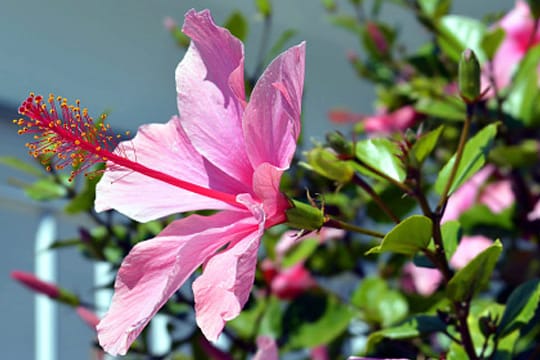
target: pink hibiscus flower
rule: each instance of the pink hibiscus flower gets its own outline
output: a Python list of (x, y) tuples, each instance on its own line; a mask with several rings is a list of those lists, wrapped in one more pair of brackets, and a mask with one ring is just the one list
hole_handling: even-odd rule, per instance
[(205, 209), (221, 211), (209, 216), (192, 215), (173, 222), (154, 238), (137, 244), (124, 260), (117, 274), (113, 299), (109, 310), (97, 327), (99, 342), (106, 351), (112, 354), (125, 354), (131, 344), (157, 312), (191, 275), (203, 264), (203, 271), (193, 284), (197, 325), (211, 342), (217, 339), (227, 321), (237, 316), (248, 299), (254, 278), (258, 246), (264, 229), (286, 221), (285, 211), (290, 207), (289, 201), (279, 190), (280, 175), (290, 166), (300, 129), (301, 100), (303, 88), (305, 47), (303, 43), (284, 52), (270, 64), (255, 86), (248, 103), (246, 99), (244, 85), (244, 56), (242, 43), (226, 29), (216, 26), (209, 12), (191, 10), (186, 15), (183, 31), (192, 39), (191, 45), (176, 70), (179, 116), (174, 116), (167, 124), (153, 124), (142, 126), (133, 140), (121, 142), (112, 152), (112, 137), (107, 124), (96, 125), (85, 108), (67, 105), (67, 100), (58, 98), (58, 108), (52, 95), (47, 99), (32, 94), (18, 110), (29, 118), (14, 121), (21, 126), (20, 133), (34, 134), (35, 141), (27, 144), (33, 157), (45, 153), (57, 155), (56, 168), (74, 165), (72, 176), (97, 162), (107, 161), (107, 168), (97, 186), (95, 207), (98, 212), (113, 208), (135, 220), (143, 222), (176, 213)]
[(506, 35), (495, 55), (493, 61), (493, 74), (496, 83), (499, 88), (503, 88), (510, 83), (513, 72), (530, 47), (534, 46), (540, 42), (540, 31), (532, 32), (535, 30), (534, 23), (528, 4), (524, 1), (518, 0), (514, 8), (503, 17), (497, 25), (505, 31)]
[(113, 208), (138, 221), (148, 221), (168, 214), (203, 209), (218, 209), (223, 211), (207, 217), (194, 215), (173, 222), (155, 238), (136, 245), (124, 260), (117, 276), (115, 291), (110, 309), (98, 326), (100, 344), (111, 354), (123, 354), (153, 316), (200, 265), (204, 264), (204, 271), (193, 284), (197, 323), (208, 340), (216, 341), (226, 322), (237, 316), (248, 299), (254, 278), (259, 241), (265, 228), (284, 222), (288, 201), (278, 190), (282, 172), (288, 168), (294, 152), (299, 131), (304, 67), (304, 44), (291, 48), (271, 63), (255, 87), (248, 104), (245, 97), (243, 44), (226, 30), (215, 25), (208, 11), (196, 12), (192, 10), (186, 14), (183, 30), (193, 41), (176, 72), (176, 77), (180, 117), (173, 117), (167, 124), (142, 126), (132, 141), (121, 143), (115, 151), (159, 171), (218, 193), (230, 194), (232, 201), (189, 191), (123, 167), (109, 166), (96, 189), (96, 209), (100, 211)]

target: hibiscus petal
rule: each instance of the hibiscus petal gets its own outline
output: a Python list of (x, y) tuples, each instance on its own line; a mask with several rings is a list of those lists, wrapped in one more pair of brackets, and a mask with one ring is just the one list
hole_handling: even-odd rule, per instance
[[(167, 124), (152, 124), (142, 126), (132, 140), (122, 142), (114, 152), (134, 161), (182, 180), (208, 188), (227, 193), (235, 193), (240, 189), (248, 191), (248, 187), (236, 181), (212, 165), (194, 150), (181, 126), (177, 117), (173, 117)], [(112, 164), (106, 170), (96, 189), (95, 207), (97, 211), (107, 210), (113, 208), (129, 217), (138, 221), (144, 222), (175, 213), (203, 209), (225, 209), (230, 206), (218, 200), (205, 197), (136, 172)]]
[[(285, 221), (284, 214), (285, 210), (291, 207), (286, 197), (280, 192), (279, 187), (283, 170), (280, 169), (268, 163), (263, 163), (256, 168), (253, 177), (253, 190), (255, 194), (262, 202), (267, 217), (273, 222), (281, 222)], [(275, 215), (281, 216), (279, 218), (273, 219)], [(270, 226), (274, 224), (267, 224)]]
[(156, 238), (139, 243), (135, 246), (124, 260), (117, 275), (114, 294), (109, 311), (97, 326), (99, 342), (104, 349), (111, 354), (125, 354), (131, 344), (157, 312), (199, 266), (222, 246), (245, 237), (256, 225), (251, 214), (247, 212), (224, 211), (208, 217), (195, 215), (173, 222), (162, 231)]
[(253, 228), (251, 233), (235, 243), (231, 243), (227, 249), (211, 257), (205, 265), (202, 275), (195, 280), (193, 287), (195, 299), (196, 321), (206, 338), (212, 341), (216, 341), (224, 327), (226, 321), (233, 319), (237, 316), (248, 299), (254, 280), (259, 242), (264, 230), (262, 225)]
[(191, 45), (176, 70), (176, 80), (178, 96), (178, 106), (181, 117), (182, 125), (195, 148), (213, 164), (243, 183), (251, 183), (252, 168), (247, 157), (243, 138), (241, 121), (245, 99), (243, 73), (244, 59), (242, 43), (226, 29), (216, 26), (209, 12), (205, 10), (198, 13), (191, 9), (186, 15), (183, 30), (192, 40)]
[(279, 354), (276, 342), (274, 339), (268, 336), (263, 335), (258, 337), (256, 342), (257, 344), (257, 351), (252, 360), (279, 360)]
[(250, 101), (245, 110), (243, 127), (248, 156), (254, 168), (262, 163), (267, 162), (277, 167), (284, 169), (288, 168), (296, 147), (296, 143), (300, 130), (300, 123), (301, 103), (304, 79), (305, 57), (305, 43), (291, 48), (275, 59), (267, 68), (257, 83), (252, 93)]

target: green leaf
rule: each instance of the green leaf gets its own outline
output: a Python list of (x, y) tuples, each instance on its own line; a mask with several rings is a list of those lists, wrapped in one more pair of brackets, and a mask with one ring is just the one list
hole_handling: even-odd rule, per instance
[[(485, 127), (473, 137), (467, 141), (455, 176), (452, 185), (449, 190), (449, 195), (453, 193), (459, 186), (477, 172), (484, 164), (497, 132), (497, 124), (492, 124)], [(455, 154), (446, 164), (440, 172), (435, 184), (435, 190), (442, 195), (455, 161)]]
[(456, 273), (449, 282), (447, 286), (446, 293), (449, 298), (454, 301), (466, 301), (474, 296), (478, 292), (486, 286), (489, 281), (491, 274), (502, 251), (502, 243), (498, 240), (478, 255), (463, 268)]
[(305, 260), (312, 254), (313, 254), (319, 245), (319, 241), (314, 238), (307, 238), (301, 242), (291, 250), (287, 254), (284, 258), (281, 265), (285, 268), (292, 266), (301, 261)]
[(348, 327), (354, 313), (349, 307), (343, 304), (333, 296), (328, 296), (321, 293), (305, 293), (299, 297), (287, 307), (283, 316), (283, 328), (289, 340), (286, 348), (298, 349), (299, 348), (310, 348), (329, 343), (341, 335)]
[(413, 215), (395, 226), (383, 239), (380, 245), (370, 249), (366, 254), (376, 253), (388, 251), (408, 255), (414, 255), (419, 251), (428, 247), (432, 236), (432, 221), (427, 217), (420, 215)]
[(265, 310), (260, 321), (260, 323), (258, 331), (258, 335), (267, 335), (277, 339), (282, 332), (282, 314), (281, 303), (278, 298), (272, 296), (268, 298)]
[[(403, 218), (410, 214), (417, 204), (415, 200), (411, 197), (402, 197), (403, 193), (402, 190), (394, 186), (387, 186), (379, 193), (379, 197), (394, 214), (400, 218)], [(393, 223), (393, 221), (372, 199), (367, 205), (367, 215), (373, 220), (377, 222)], [(350, 207), (351, 200), (347, 199), (348, 206)]]
[(327, 11), (332, 12), (336, 10), (337, 9), (337, 5), (335, 1), (336, 0), (321, 0), (322, 5), (323, 5), (326, 10)]
[(466, 117), (466, 107), (463, 101), (453, 97), (449, 97), (443, 100), (440, 100), (432, 98), (423, 97), (416, 102), (414, 106), (417, 111), (423, 114), (439, 118), (450, 121), (456, 121), (463, 122)]
[(438, 26), (439, 32), (438, 40), (442, 50), (453, 60), (458, 62), (463, 51), (467, 48), (472, 49), (476, 54), (481, 64), (486, 60), (486, 56), (483, 51), (481, 44), (483, 38), (486, 31), (486, 25), (479, 21), (471, 18), (455, 15), (447, 15), (441, 18)]
[(418, 3), (423, 12), (432, 19), (436, 19), (446, 14), (450, 9), (451, 4), (451, 0), (419, 0)]
[(540, 279), (533, 279), (521, 285), (513, 291), (507, 301), (506, 307), (497, 330), (497, 336), (502, 338), (524, 325), (528, 323), (533, 316), (540, 302)]
[(515, 81), (511, 91), (503, 105), (503, 110), (517, 121), (528, 127), (537, 125), (538, 121), (537, 117), (540, 112), (540, 107), (539, 103), (540, 99), (540, 90), (538, 87), (538, 75), (534, 72), (530, 72), (527, 77)]
[(43, 169), (28, 163), (21, 160), (16, 157), (10, 156), (0, 156), (0, 164), (4, 165), (17, 170), (28, 174), (37, 177), (43, 177), (44, 173)]
[[(356, 156), (360, 161), (365, 163), (375, 169), (398, 181), (404, 181), (406, 174), (401, 161), (397, 155), (400, 153), (399, 146), (387, 138), (375, 138), (356, 142)], [(358, 170), (365, 174), (373, 177), (379, 179), (380, 177), (369, 170), (362, 166), (358, 166)]]
[(514, 207), (512, 206), (498, 213), (493, 213), (490, 208), (483, 204), (478, 204), (473, 206), (460, 215), (460, 221), (463, 228), (469, 231), (479, 226), (486, 226), (492, 229), (498, 230), (502, 229), (512, 231), (514, 228)]
[(448, 221), (441, 225), (441, 229), (443, 244), (445, 250), (445, 254), (447, 261), (450, 261), (458, 246), (458, 241), (461, 237), (461, 226), (459, 221), (454, 220)]
[(528, 50), (523, 58), (520, 62), (518, 66), (516, 71), (513, 76), (512, 83), (509, 89), (509, 93), (513, 92), (512, 86), (520, 83), (524, 80), (528, 79), (532, 74), (536, 74), (536, 70), (538, 65), (540, 61), (540, 44), (538, 44), (528, 49)]
[(498, 146), (492, 149), (489, 155), (490, 162), (492, 162), (500, 166), (508, 166), (516, 168), (527, 167), (535, 165), (537, 163), (539, 150), (539, 143), (535, 140), (530, 139), (528, 140), (522, 140), (518, 145)]
[(486, 55), (487, 59), (492, 60), (496, 52), (505, 36), (505, 31), (499, 27), (495, 29), (487, 31), (484, 35), (482, 39), (481, 44), (483, 50)]
[(257, 330), (258, 320), (264, 313), (267, 304), (265, 299), (257, 299), (255, 303), (249, 303), (251, 306), (245, 309), (243, 309), (237, 317), (227, 323), (227, 326), (234, 330), (242, 339), (249, 339), (253, 338)]
[(439, 138), (444, 128), (442, 125), (434, 130), (427, 133), (421, 135), (420, 137), (412, 147), (411, 152), (415, 158), (417, 162), (421, 164), (434, 149), (437, 144)]
[(322, 176), (343, 184), (350, 181), (354, 174), (354, 170), (350, 162), (338, 159), (337, 155), (332, 151), (328, 149), (320, 147), (316, 147), (305, 153), (307, 161), (306, 167)]
[(69, 247), (76, 246), (83, 244), (83, 242), (81, 239), (77, 238), (78, 239), (60, 240), (56, 241), (51, 244), (48, 248), (49, 249), (57, 249)]
[(293, 38), (296, 35), (297, 31), (293, 29), (288, 29), (284, 31), (281, 34), (272, 46), (265, 59), (265, 63), (270, 63), (278, 54), (282, 52), (283, 49), (289, 40)]
[(370, 323), (374, 323), (386, 327), (396, 323), (404, 319), (408, 312), (408, 305), (404, 296), (396, 290), (390, 289), (383, 279), (375, 277), (364, 278), (353, 294), (351, 299), (351, 303), (361, 310), (364, 320)]
[(86, 176), (85, 179), (85, 183), (83, 189), (68, 203), (64, 209), (68, 214), (74, 214), (82, 212), (87, 211), (93, 208), (94, 204), (95, 194), (95, 188), (101, 177), (102, 176)]
[(246, 40), (248, 31), (248, 23), (243, 14), (238, 11), (234, 11), (228, 18), (223, 26), (226, 28), (236, 37), (243, 42)]
[(266, 17), (270, 16), (272, 12), (272, 8), (270, 0), (255, 0), (255, 4), (258, 12), (262, 14), (265, 18)]
[(24, 193), (32, 199), (38, 201), (48, 201), (62, 198), (66, 196), (67, 192), (66, 188), (62, 185), (58, 184), (53, 178), (48, 177), (39, 179), (35, 182), (28, 186), (24, 187)]
[(360, 24), (355, 16), (341, 14), (339, 15), (330, 16), (329, 19), (331, 24), (338, 26), (355, 34), (360, 36), (363, 32), (363, 28)]
[(400, 325), (371, 333), (368, 338), (367, 345), (367, 353), (372, 353), (376, 345), (384, 339), (402, 340), (415, 338), (427, 334), (444, 331), (446, 329), (446, 325), (436, 316), (422, 315), (416, 315)]

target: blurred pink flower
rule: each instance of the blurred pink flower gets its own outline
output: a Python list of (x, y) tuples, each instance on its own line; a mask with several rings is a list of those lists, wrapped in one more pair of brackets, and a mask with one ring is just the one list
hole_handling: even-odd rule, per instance
[(428, 296), (435, 292), (442, 280), (442, 276), (439, 270), (435, 269), (416, 266), (413, 262), (408, 262), (403, 269), (403, 276), (401, 280), (401, 284), (404, 290), (409, 293), (417, 293), (424, 296)]
[(408, 105), (400, 108), (392, 112), (389, 112), (385, 109), (380, 110), (377, 114), (369, 116), (356, 113), (353, 113), (343, 109), (334, 109), (328, 113), (329, 118), (332, 122), (345, 124), (346, 123), (354, 123), (363, 122), (365, 132), (369, 134), (388, 134), (403, 131), (414, 125), (421, 115), (417, 113), (413, 106)]
[(408, 105), (400, 108), (392, 112), (388, 112), (384, 110), (375, 115), (366, 117), (362, 120), (364, 124), (364, 130), (368, 133), (386, 134), (403, 131), (414, 125), (419, 116), (413, 107)]
[(474, 236), (464, 236), (461, 240), (455, 252), (450, 260), (450, 265), (456, 269), (460, 269), (464, 267), (475, 257), (484, 250), (490, 246), (493, 242), (492, 240), (484, 236), (480, 235)]
[(540, 218), (540, 201), (538, 201), (535, 205), (533, 209), (527, 216), (528, 220), (531, 221), (539, 220)]
[(476, 204), (484, 204), (494, 213), (500, 213), (509, 207), (516, 201), (509, 180), (501, 180), (495, 181), (486, 185), (489, 178), (493, 173), (495, 169), (492, 165), (487, 165), (478, 172), (456, 190), (450, 197), (447, 203), (441, 222), (442, 223), (452, 220), (457, 220), (461, 214)]
[(137, 244), (124, 260), (118, 272), (111, 307), (98, 326), (98, 338), (104, 349), (111, 354), (125, 354), (131, 344), (156, 313), (202, 263), (204, 272), (193, 283), (197, 324), (208, 339), (215, 342), (226, 322), (236, 317), (248, 299), (253, 283), (259, 242), (265, 228), (284, 222), (288, 201), (279, 190), (280, 175), (288, 168), (295, 150), (300, 127), (301, 100), (304, 76), (304, 44), (289, 49), (271, 63), (255, 86), (248, 103), (246, 99), (244, 85), (244, 56), (242, 43), (227, 30), (215, 25), (209, 11), (196, 12), (192, 10), (186, 14), (183, 30), (193, 41), (176, 70), (176, 79), (180, 117), (174, 116), (168, 123), (142, 126), (133, 140), (123, 142), (108, 157), (107, 169), (97, 186), (95, 208), (99, 211), (113, 208), (138, 221), (144, 222), (175, 213), (203, 209), (222, 210), (210, 216), (192, 215), (173, 222), (155, 238)]
[(256, 341), (257, 345), (257, 351), (252, 360), (279, 360), (279, 355), (277, 345), (274, 339), (268, 336), (259, 336)]
[[(417, 266), (410, 262), (403, 267), (404, 275), (402, 279), (402, 286), (406, 292), (416, 292), (422, 295), (428, 296), (435, 292), (442, 280), (442, 276), (439, 270)], [(455, 252), (450, 260), (450, 265), (456, 270), (462, 269), (475, 257), (494, 242), (485, 236), (477, 235), (475, 236), (463, 236)]]
[(364, 117), (364, 115), (351, 112), (345, 109), (336, 108), (329, 111), (328, 113), (328, 117), (330, 121), (338, 124), (342, 124), (355, 123), (361, 121)]
[(540, 33), (538, 30), (534, 35), (534, 20), (531, 14), (527, 2), (522, 0), (517, 0), (514, 8), (504, 16), (496, 26), (502, 28), (506, 34), (493, 59), (493, 75), (498, 88), (502, 88), (506, 86), (510, 83), (512, 75), (516, 67), (530, 47), (534, 46), (540, 42)]
[(323, 345), (310, 349), (310, 359), (313, 360), (330, 360), (327, 347)]
[(285, 300), (292, 300), (309, 289), (315, 286), (316, 284), (310, 273), (304, 266), (303, 261), (286, 268), (282, 268), (276, 265), (271, 260), (267, 259), (261, 264), (261, 269), (265, 280), (269, 286), (272, 293), (279, 298)]
[(26, 272), (20, 271), (11, 271), (11, 277), (26, 287), (36, 292), (47, 296), (53, 299), (57, 299), (60, 297), (61, 291), (58, 286), (49, 282), (44, 281), (36, 277), (34, 274)]

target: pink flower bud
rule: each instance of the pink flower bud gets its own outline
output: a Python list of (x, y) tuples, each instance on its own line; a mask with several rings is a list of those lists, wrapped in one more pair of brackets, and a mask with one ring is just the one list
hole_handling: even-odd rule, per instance
[(368, 34), (373, 42), (373, 43), (381, 55), (387, 54), (388, 50), (388, 45), (385, 36), (375, 22), (368, 21), (366, 25), (366, 29)]
[(11, 271), (11, 277), (19, 282), (28, 288), (38, 293), (43, 294), (51, 298), (56, 299), (60, 297), (60, 290), (57, 286), (53, 284), (39, 279), (34, 274), (21, 271)]
[(405, 106), (392, 112), (383, 111), (377, 115), (366, 117), (363, 120), (365, 133), (375, 133), (386, 134), (405, 130), (413, 125), (419, 117), (419, 115), (412, 106)]
[(331, 122), (339, 124), (355, 123), (360, 121), (364, 116), (360, 114), (350, 112), (346, 110), (342, 109), (333, 109), (328, 112), (328, 118), (329, 118)]
[(81, 319), (91, 328), (95, 330), (98, 323), (99, 323), (100, 319), (95, 313), (83, 306), (79, 306), (76, 308), (76, 312)]

